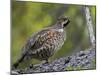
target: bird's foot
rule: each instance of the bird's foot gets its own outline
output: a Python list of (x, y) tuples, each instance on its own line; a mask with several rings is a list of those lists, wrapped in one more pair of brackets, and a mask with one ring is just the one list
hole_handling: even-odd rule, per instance
[(30, 64), (29, 67), (29, 69), (35, 69), (40, 66), (39, 64), (35, 65), (34, 64)]
[(48, 61), (44, 61), (43, 63), (42, 61), (42, 65), (48, 65), (50, 63)]
[(35, 65), (31, 64), (30, 63), (29, 68), (33, 68), (34, 66)]

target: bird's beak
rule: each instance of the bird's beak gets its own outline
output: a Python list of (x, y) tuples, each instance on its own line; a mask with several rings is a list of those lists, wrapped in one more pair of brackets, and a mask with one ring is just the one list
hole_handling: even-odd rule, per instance
[(70, 20), (68, 20), (64, 25), (65, 28), (70, 22)]

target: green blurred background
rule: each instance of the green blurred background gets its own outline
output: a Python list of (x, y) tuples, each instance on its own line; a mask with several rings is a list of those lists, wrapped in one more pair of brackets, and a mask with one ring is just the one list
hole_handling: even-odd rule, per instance
[[(71, 22), (67, 28), (66, 29), (67, 35), (67, 39), (65, 43), (61, 49), (53, 56), (50, 59), (50, 61), (54, 61), (52, 60), (65, 56), (70, 55), (75, 52), (80, 50), (84, 50), (90, 47), (89, 37), (87, 28), (86, 23), (85, 15), (84, 10), (84, 5), (78, 5), (68, 4), (64, 4), (46, 3), (36, 2), (26, 1), (28, 2), (22, 1), (12, 1), (12, 8), (11, 12), (12, 20), (12, 26), (11, 24), (12, 30), (12, 51), (11, 49), (12, 55), (12, 63), (16, 62), (21, 53), (21, 49), (25, 44), (29, 37), (31, 37), (32, 34), (42, 29), (47, 26), (55, 24), (55, 23), (59, 17), (64, 16), (68, 16), (70, 18)], [(94, 31), (94, 35), (95, 33), (96, 21), (96, 7), (94, 6), (89, 6), (92, 18), (93, 25)], [(35, 60), (34, 59), (33, 63), (38, 63), (41, 61)]]

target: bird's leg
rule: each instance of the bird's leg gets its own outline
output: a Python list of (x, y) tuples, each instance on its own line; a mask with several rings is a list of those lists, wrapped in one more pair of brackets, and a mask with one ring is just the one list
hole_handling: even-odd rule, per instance
[(29, 67), (29, 69), (34, 69), (34, 70), (40, 66), (40, 64), (35, 64), (37, 65), (30, 64)]
[(47, 58), (42, 64), (44, 65), (49, 64), (49, 62)]
[(33, 66), (35, 65), (31, 64), (30, 63), (29, 68), (33, 68)]
[(45, 61), (45, 64), (48, 64), (49, 62), (47, 58)]

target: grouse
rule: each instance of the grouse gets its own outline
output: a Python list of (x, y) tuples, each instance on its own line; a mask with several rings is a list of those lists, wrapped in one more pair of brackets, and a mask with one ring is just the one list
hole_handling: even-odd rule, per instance
[(70, 21), (68, 17), (61, 17), (63, 18), (59, 18), (57, 22), (56, 21), (55, 25), (48, 27), (43, 29), (38, 32), (37, 32), (30, 38), (29, 39), (26, 43), (22, 49), (22, 52), (21, 56), (13, 66), (15, 68), (17, 68), (18, 67), (20, 63), (24, 62), (26, 60), (34, 58), (35, 59), (42, 60), (46, 60), (44, 61), (48, 62), (48, 59), (53, 55), (61, 48), (64, 43), (66, 39), (66, 33), (65, 28), (69, 23)]

